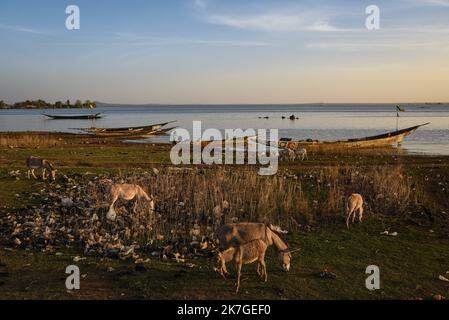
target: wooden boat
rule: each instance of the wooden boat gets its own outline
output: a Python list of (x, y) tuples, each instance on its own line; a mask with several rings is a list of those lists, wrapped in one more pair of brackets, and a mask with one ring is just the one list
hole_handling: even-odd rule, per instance
[(293, 141), (290, 139), (281, 139), (278, 144), (278, 148), (286, 148), (295, 149), (306, 146), (331, 146), (354, 147), (374, 147), (391, 146), (395, 144), (400, 145), (406, 137), (414, 133), (417, 129), (421, 127), (430, 124), (428, 123), (419, 125), (379, 135), (353, 139), (330, 141), (305, 140), (299, 141)]
[[(304, 140), (295, 141), (290, 138), (281, 138), (278, 143), (278, 147), (281, 148), (297, 149), (303, 147), (322, 147), (320, 146), (327, 147), (374, 147), (391, 146), (395, 144), (400, 145), (406, 137), (412, 134), (419, 128), (430, 123), (426, 123), (424, 124), (415, 126), (379, 135), (353, 139), (332, 141)], [(214, 141), (201, 141), (201, 146), (204, 147), (208, 145), (213, 146), (224, 146), (225, 140), (218, 140)], [(244, 145), (247, 145), (249, 137), (234, 139), (234, 143), (239, 143)], [(259, 143), (266, 144), (268, 145), (267, 141), (259, 141)]]
[(43, 113), (43, 115), (52, 119), (57, 120), (69, 120), (73, 119), (84, 120), (97, 119), (102, 117), (101, 113), (91, 114), (70, 115), (52, 115)]
[(144, 126), (134, 127), (110, 128), (94, 128), (96, 127), (77, 129), (87, 133), (94, 134), (99, 136), (112, 137), (116, 136), (117, 137), (143, 137), (153, 135), (158, 133), (162, 133), (167, 132), (174, 129), (174, 127), (164, 129), (163, 127), (168, 124), (177, 121), (171, 121), (169, 122), (161, 123)]

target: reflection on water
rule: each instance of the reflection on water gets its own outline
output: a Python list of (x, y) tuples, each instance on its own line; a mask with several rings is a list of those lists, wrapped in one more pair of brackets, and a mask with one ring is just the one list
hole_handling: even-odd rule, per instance
[[(290, 137), (294, 139), (307, 139), (332, 140), (361, 137), (380, 134), (395, 130), (398, 119), (400, 129), (428, 122), (432, 123), (428, 126), (421, 128), (411, 136), (406, 139), (403, 146), (407, 151), (431, 154), (449, 154), (449, 105), (406, 105), (406, 113), (401, 113), (401, 117), (397, 119), (394, 105), (232, 105), (230, 106), (157, 106), (147, 107), (141, 106), (99, 107), (95, 112), (103, 112), (105, 117), (98, 120), (48, 120), (41, 114), (43, 110), (0, 110), (0, 131), (53, 131), (78, 132), (75, 128), (137, 126), (173, 120), (178, 120), (177, 126), (191, 130), (193, 120), (202, 120), (202, 129), (213, 128), (223, 129), (228, 128), (262, 128), (266, 129), (279, 128), (279, 137)], [(92, 112), (88, 110), (44, 110), (50, 113), (70, 114)], [(283, 115), (288, 118), (293, 113), (301, 119), (294, 121), (282, 119)], [(167, 141), (167, 137), (154, 137), (149, 140), (155, 142)], [(266, 116), (270, 119), (258, 119)]]

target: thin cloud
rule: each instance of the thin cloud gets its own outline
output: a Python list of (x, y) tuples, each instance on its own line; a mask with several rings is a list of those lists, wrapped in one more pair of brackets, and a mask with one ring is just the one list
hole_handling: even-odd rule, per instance
[(17, 26), (3, 25), (0, 24), (0, 29), (8, 30), (16, 32), (28, 33), (32, 34), (41, 35), (48, 34), (44, 32), (39, 30), (25, 27), (21, 26)]
[(57, 44), (76, 46), (105, 46), (109, 45), (118, 46), (139, 46), (143, 47), (148, 46), (148, 47), (155, 46), (167, 46), (190, 45), (214, 46), (227, 47), (260, 47), (275, 46), (271, 43), (262, 41), (240, 40), (219, 40), (183, 38), (162, 38), (145, 36), (132, 33), (120, 32), (113, 33), (119, 40), (104, 42), (80, 42), (58, 43), (51, 43), (51, 45), (59, 45)]
[(261, 14), (257, 15), (239, 16), (217, 15), (209, 15), (206, 19), (209, 23), (242, 29), (246, 29), (259, 31), (280, 32), (307, 31), (327, 32), (350, 31), (349, 29), (342, 29), (332, 25), (329, 21), (322, 18), (320, 19), (315, 19), (308, 14), (295, 14), (291, 15), (287, 14)]
[(202, 9), (206, 8), (208, 3), (207, 2), (206, 0), (195, 0), (194, 3), (195, 6)]
[(304, 46), (308, 49), (328, 50), (337, 51), (351, 52), (362, 51), (374, 51), (392, 49), (398, 50), (402, 49), (406, 50), (413, 49), (425, 49), (437, 51), (441, 50), (443, 48), (447, 48), (448, 43), (434, 42), (410, 42), (392, 41), (390, 42), (325, 42), (309, 43)]
[(439, 7), (449, 7), (449, 0), (401, 0), (404, 2), (414, 3), (420, 5), (441, 6)]
[(145, 41), (131, 42), (127, 45), (136, 46), (166, 46), (189, 45), (199, 45), (210, 46), (233, 47), (260, 47), (273, 46), (273, 44), (267, 42), (255, 41), (247, 41), (225, 40), (212, 40), (190, 39), (167, 39), (169, 40), (153, 41)]

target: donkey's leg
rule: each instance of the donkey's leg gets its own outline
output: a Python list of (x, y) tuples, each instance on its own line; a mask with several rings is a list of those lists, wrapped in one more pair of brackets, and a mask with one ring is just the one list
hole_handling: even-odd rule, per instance
[(224, 277), (231, 275), (230, 274), (227, 269), (226, 267), (226, 263), (224, 261), (222, 265), (222, 270), (224, 274)]
[(114, 205), (115, 203), (118, 199), (118, 195), (115, 195), (113, 198), (112, 202), (109, 209), (112, 210), (114, 209)]
[(267, 275), (267, 271), (266, 264), (264, 260), (262, 260), (262, 264), (264, 277), (264, 282), (267, 282), (268, 277)]
[(346, 225), (349, 230), (349, 221), (352, 214), (352, 210), (348, 209), (347, 210), (347, 214)]
[(34, 179), (38, 179), (34, 172), (34, 169), (31, 169), (31, 173), (34, 178)]
[(226, 263), (223, 259), (221, 262), (220, 271), (221, 276), (222, 274), (223, 279), (225, 279), (227, 278), (225, 277), (230, 275), (228, 271), (227, 272)]
[(44, 167), (42, 170), (42, 180), (46, 180), (46, 174), (45, 176), (46, 170)]
[(236, 293), (238, 293), (240, 288), (241, 268), (242, 270), (242, 262), (241, 260), (238, 262), (236, 262), (236, 270), (237, 276), (236, 289)]
[(27, 174), (29, 180), (31, 177), (31, 169), (28, 169)]
[(359, 209), (359, 222), (362, 223), (363, 217), (363, 210), (364, 212), (363, 207), (362, 205)]

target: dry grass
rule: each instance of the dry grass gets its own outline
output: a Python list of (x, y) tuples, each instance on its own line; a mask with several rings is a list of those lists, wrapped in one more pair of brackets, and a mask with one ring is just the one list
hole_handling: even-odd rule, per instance
[(54, 146), (61, 143), (62, 139), (57, 137), (55, 134), (49, 133), (35, 133), (35, 132), (27, 134), (25, 133), (14, 133), (4, 133), (0, 134), (0, 146), (9, 147), (17, 147), (32, 146), (30, 147), (39, 146)]
[[(201, 235), (210, 236), (217, 226), (225, 222), (246, 221), (257, 221), (276, 224), (286, 228), (296, 228), (300, 224), (314, 224), (324, 222), (337, 222), (343, 220), (345, 198), (353, 192), (362, 193), (366, 203), (366, 211), (375, 215), (398, 215), (419, 208), (419, 203), (425, 198), (412, 181), (404, 175), (401, 166), (380, 166), (362, 170), (355, 167), (331, 167), (320, 169), (297, 175), (290, 174), (285, 171), (275, 176), (267, 177), (259, 176), (256, 170), (248, 168), (242, 169), (223, 167), (214, 170), (196, 169), (183, 169), (175, 170), (168, 168), (162, 169), (158, 175), (148, 174), (140, 176), (135, 175), (116, 177), (116, 181), (138, 184), (156, 197), (158, 214), (154, 216), (149, 215), (145, 204), (138, 204), (138, 212), (143, 213), (132, 217), (133, 222), (127, 225), (136, 236), (131, 238), (147, 241), (163, 234), (165, 240), (189, 239), (196, 228)], [(97, 215), (103, 216), (107, 210), (108, 192), (104, 185), (97, 183), (91, 185), (89, 193), (92, 197), (95, 207), (101, 208)], [(119, 206), (117, 210), (122, 212), (128, 219), (131, 214), (125, 213), (132, 211)]]
[(57, 132), (59, 133), (49, 132), (0, 132), (0, 146), (5, 147), (13, 148), (22, 147), (41, 148), (58, 146), (63, 145), (77, 145), (92, 144), (101, 145), (107, 142), (114, 144), (120, 143), (113, 139), (98, 137), (92, 135), (76, 134)]

